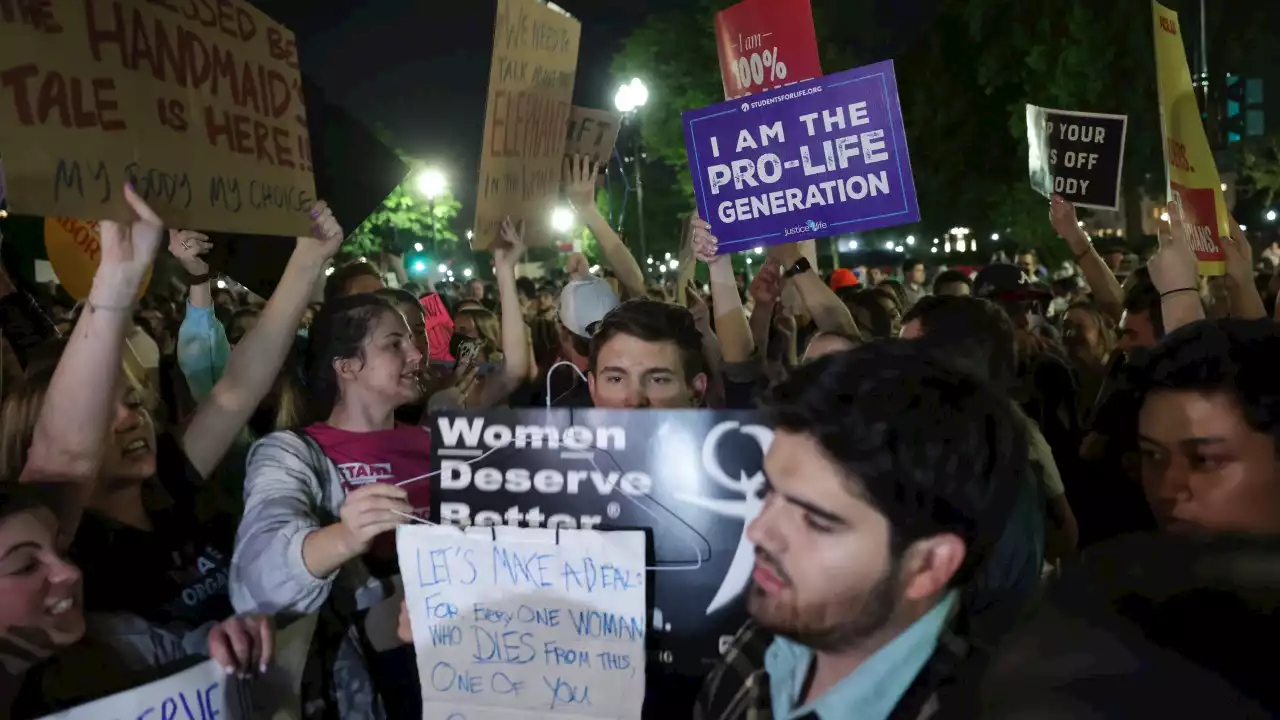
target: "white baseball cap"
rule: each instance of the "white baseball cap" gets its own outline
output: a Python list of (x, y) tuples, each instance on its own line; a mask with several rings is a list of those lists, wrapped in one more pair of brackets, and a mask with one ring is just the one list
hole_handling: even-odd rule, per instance
[(619, 305), (619, 300), (606, 280), (598, 278), (572, 279), (562, 290), (559, 301), (559, 314), (561, 323), (574, 334), (584, 338), (591, 338), (593, 326), (598, 323), (611, 311)]

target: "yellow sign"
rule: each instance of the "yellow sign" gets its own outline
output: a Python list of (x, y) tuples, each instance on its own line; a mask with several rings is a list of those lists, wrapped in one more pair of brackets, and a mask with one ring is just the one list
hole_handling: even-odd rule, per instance
[(128, 181), (172, 227), (293, 237), (310, 233), (307, 211), (315, 198), (306, 115), (294, 35), (243, 0), (41, 0), (37, 2), (0, 2), (0, 143), (9, 211), (33, 215), (93, 219), (129, 217), (122, 189)]
[(1199, 262), (1200, 273), (1204, 275), (1223, 275), (1226, 269), (1222, 238), (1230, 236), (1228, 214), (1217, 171), (1205, 132), (1200, 111), (1192, 84), (1177, 13), (1153, 1), (1154, 40), (1162, 132), (1167, 182), (1167, 199), (1178, 204), (1182, 211), (1189, 242)]
[(525, 220), (525, 242), (531, 246), (552, 246), (553, 236), (549, 223), (553, 202), (560, 192), (566, 135), (571, 111), (581, 28), (580, 22), (535, 0), (498, 0), (474, 229), (473, 249), (486, 250), (497, 242), (502, 221), (508, 214), (515, 221)]
[[(60, 284), (78, 301), (87, 297), (92, 286), (92, 281), (100, 262), (100, 239), (97, 224), (61, 218), (46, 218), (44, 235), (48, 257)], [(142, 284), (138, 297), (145, 292), (151, 276), (151, 268)]]

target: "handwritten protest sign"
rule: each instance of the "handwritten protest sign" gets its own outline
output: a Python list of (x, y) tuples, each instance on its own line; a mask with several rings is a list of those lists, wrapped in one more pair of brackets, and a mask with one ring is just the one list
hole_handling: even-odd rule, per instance
[(453, 333), (455, 324), (440, 297), (437, 293), (432, 293), (420, 299), (426, 318), (426, 330), (429, 342), (430, 360), (435, 361), (453, 361), (450, 351), (450, 343)]
[(43, 720), (109, 720), (143, 718), (218, 718), (222, 720), (247, 720), (253, 716), (253, 707), (245, 683), (225, 674), (215, 661), (210, 660), (173, 675), (137, 688), (101, 699), (58, 714), (48, 716)]
[(763, 459), (773, 435), (759, 412), (531, 408), (480, 412), (443, 412), (432, 415), (432, 517), (455, 526), (606, 529), (649, 529), (653, 542), (651, 649), (650, 677), (667, 674), (701, 678), (746, 619), (743, 598), (755, 559), (745, 528), (762, 507)]
[(1077, 206), (1090, 208), (1116, 210), (1119, 206), (1127, 116), (1047, 109), (1027, 104), (1026, 117), (1029, 145), (1029, 170), (1032, 187), (1042, 195), (1058, 194)]
[(467, 720), (508, 720), (512, 718), (553, 718), (568, 715), (587, 718), (640, 718), (644, 695), (646, 614), (645, 605), (645, 539), (643, 533), (509, 528), (464, 532), (445, 526), (403, 526), (397, 530), (398, 553), (412, 628), (423, 697), (423, 716)]
[[(100, 262), (100, 239), (97, 223), (50, 217), (45, 219), (44, 234), (47, 255), (59, 282), (74, 299), (81, 300), (87, 297), (91, 288), (93, 278)], [(150, 267), (138, 293), (139, 298), (145, 293), (152, 273)]]
[(506, 216), (525, 221), (525, 242), (532, 246), (551, 246), (550, 205), (560, 189), (567, 123), (569, 119), (578, 53), (581, 23), (534, 0), (499, 0), (497, 13), (472, 248), (485, 251), (498, 240), (501, 223)]
[(618, 137), (621, 126), (621, 118), (618, 114), (606, 111), (574, 106), (571, 111), (565, 147), (565, 155), (588, 155), (597, 163), (608, 161)]
[(682, 113), (688, 155), (699, 214), (714, 225), (722, 254), (764, 244), (776, 244), (917, 222), (919, 215), (892, 62), (886, 61), (740, 100)]
[(196, 229), (296, 236), (310, 231), (305, 209), (315, 200), (309, 142), (294, 36), (243, 0), (195, 3), (170, 0), (41, 0), (34, 2), (0, 2), (0, 153), (4, 154), (9, 208), (19, 213), (87, 219), (123, 216), (123, 186), (130, 182), (171, 225)]
[(1201, 275), (1221, 275), (1227, 272), (1222, 240), (1230, 234), (1228, 214), (1219, 176), (1207, 138), (1192, 84), (1177, 13), (1153, 1), (1153, 26), (1162, 135), (1165, 158), (1168, 200), (1177, 203), (1181, 210), (1189, 241), (1198, 261)]
[(745, 0), (715, 15), (718, 54), (726, 99), (734, 99), (818, 78), (822, 75), (810, 0)]

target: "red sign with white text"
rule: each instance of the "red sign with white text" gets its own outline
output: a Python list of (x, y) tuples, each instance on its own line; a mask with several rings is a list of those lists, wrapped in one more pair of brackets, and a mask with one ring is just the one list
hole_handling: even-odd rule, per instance
[(715, 15), (718, 53), (726, 99), (730, 100), (817, 78), (822, 76), (810, 0), (745, 0)]

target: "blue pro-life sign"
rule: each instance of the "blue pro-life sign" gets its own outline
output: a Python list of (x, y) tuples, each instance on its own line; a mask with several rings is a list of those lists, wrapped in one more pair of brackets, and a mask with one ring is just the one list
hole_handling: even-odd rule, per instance
[(699, 214), (710, 223), (724, 252), (911, 223), (920, 220), (892, 61), (885, 61), (757, 95), (681, 114)]

